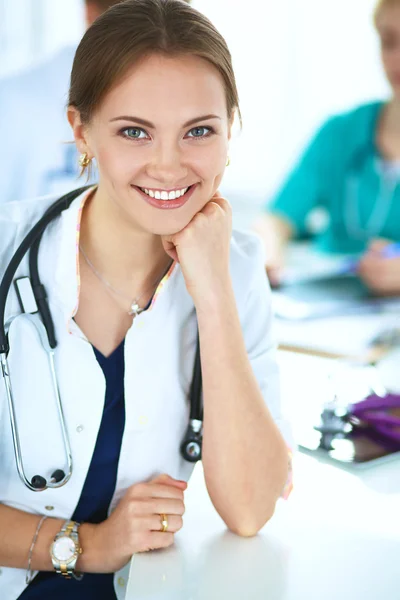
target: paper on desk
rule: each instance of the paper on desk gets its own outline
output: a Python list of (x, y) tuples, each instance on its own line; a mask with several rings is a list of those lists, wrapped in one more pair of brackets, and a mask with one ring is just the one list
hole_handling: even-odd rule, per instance
[(303, 321), (290, 321), (275, 319), (275, 334), (279, 345), (297, 346), (301, 348), (306, 348), (341, 354), (348, 356), (358, 356), (364, 354), (373, 340), (379, 336), (383, 331), (400, 328), (400, 314), (385, 313), (373, 314), (352, 315)]
[(355, 258), (354, 255), (346, 254), (328, 254), (316, 251), (310, 243), (297, 243), (289, 244), (287, 255), (287, 262), (282, 274), (282, 283), (289, 283), (305, 280), (314, 279), (338, 275), (343, 272), (344, 267), (349, 264), (349, 261)]
[[(276, 336), (279, 343), (291, 346), (353, 356), (364, 354), (373, 340), (383, 332), (400, 328), (400, 305), (393, 304), (387, 306), (384, 310), (374, 311), (370, 307), (358, 305), (353, 302), (353, 310), (341, 313), (336, 310), (338, 303), (333, 300), (331, 308), (328, 301), (321, 303), (321, 307), (330, 315), (322, 318), (308, 319), (309, 312), (313, 310), (317, 313), (318, 305), (296, 302), (278, 291), (274, 293), (274, 303), (279, 296), (279, 308), (281, 313), (293, 314), (290, 320), (276, 318)], [(350, 255), (332, 255), (319, 252), (309, 243), (295, 243), (290, 245), (287, 254), (287, 266), (284, 272), (284, 280), (288, 281), (292, 279), (333, 276), (349, 261)], [(295, 307), (298, 313), (298, 321), (293, 316)]]

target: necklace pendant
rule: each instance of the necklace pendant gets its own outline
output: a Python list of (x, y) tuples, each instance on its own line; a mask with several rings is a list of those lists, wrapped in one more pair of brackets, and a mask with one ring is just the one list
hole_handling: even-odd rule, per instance
[(143, 310), (138, 304), (138, 303), (134, 301), (131, 306), (131, 308), (129, 312), (129, 315), (133, 315), (135, 317), (139, 315)]

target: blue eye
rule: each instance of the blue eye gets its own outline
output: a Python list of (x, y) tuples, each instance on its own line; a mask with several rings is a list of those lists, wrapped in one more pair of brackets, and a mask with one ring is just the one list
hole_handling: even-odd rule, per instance
[[(206, 138), (210, 136), (213, 132), (212, 128), (203, 126), (199, 126), (190, 130), (188, 134), (189, 137), (198, 138), (196, 139)], [(194, 134), (192, 135), (189, 134)]]
[(134, 127), (129, 127), (121, 130), (121, 134), (125, 137), (129, 139), (147, 139), (148, 136), (147, 136), (146, 132), (142, 129)]

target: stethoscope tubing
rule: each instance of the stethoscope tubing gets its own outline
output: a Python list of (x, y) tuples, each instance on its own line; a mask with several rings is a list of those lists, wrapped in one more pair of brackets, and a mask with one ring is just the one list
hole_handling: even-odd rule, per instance
[[(52, 319), (45, 289), (40, 280), (38, 268), (38, 258), (40, 243), (44, 232), (49, 223), (66, 210), (77, 197), (92, 186), (86, 186), (67, 194), (54, 203), (27, 234), (15, 252), (6, 270), (0, 285), (0, 364), (5, 386), (8, 403), (14, 450), (18, 474), (22, 482), (32, 491), (42, 491), (49, 488), (58, 488), (66, 484), (72, 476), (73, 468), (72, 454), (58, 385), (54, 360), (54, 351), (57, 346), (54, 324)], [(68, 467), (67, 472), (55, 470), (49, 482), (39, 475), (33, 477), (31, 483), (27, 478), (24, 470), (21, 447), (8, 362), (7, 358), (10, 348), (5, 321), (5, 310), (8, 295), (18, 267), (29, 251), (29, 270), (31, 284), (41, 321), (35, 322), (36, 315), (25, 314), (25, 317), (31, 320), (35, 326), (48, 357), (54, 395), (56, 402)], [(202, 381), (200, 347), (200, 341), (198, 335), (193, 376), (190, 391), (190, 417), (184, 440), (181, 444), (182, 457), (191, 462), (196, 462), (201, 459), (203, 414), (202, 405)]]
[[(44, 215), (34, 226), (28, 233), (14, 254), (6, 270), (0, 285), (0, 354), (8, 354), (9, 350), (9, 344), (5, 328), (5, 311), (7, 299), (15, 274), (24, 257), (35, 242), (39, 244), (42, 234), (50, 222), (64, 210), (68, 208), (74, 199), (91, 186), (85, 186), (66, 195), (61, 198), (49, 208)], [(51, 341), (51, 346), (55, 347), (54, 328), (50, 316), (51, 326), (49, 323), (47, 315), (44, 315), (44, 325)], [(53, 327), (53, 337), (51, 334), (51, 327)]]

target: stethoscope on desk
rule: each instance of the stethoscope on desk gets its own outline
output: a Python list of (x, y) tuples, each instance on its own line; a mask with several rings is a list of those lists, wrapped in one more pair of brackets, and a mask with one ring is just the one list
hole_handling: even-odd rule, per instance
[[(371, 363), (363, 368), (369, 367), (369, 392), (367, 396), (357, 402), (344, 404), (338, 401), (338, 397), (333, 387), (333, 400), (324, 404), (320, 419), (320, 423), (313, 428), (321, 434), (320, 446), (326, 450), (331, 450), (333, 440), (351, 435), (363, 434), (377, 441), (383, 446), (400, 450), (400, 417), (390, 412), (394, 410), (400, 410), (400, 394), (388, 392), (379, 375), (376, 363)], [(393, 331), (391, 342), (394, 348), (399, 340), (399, 331)], [(385, 332), (384, 337), (389, 338), (389, 332)]]
[(342, 407), (338, 407), (333, 404), (326, 405), (321, 415), (321, 422), (313, 428), (321, 433), (321, 447), (330, 451), (332, 442), (337, 437), (345, 437), (353, 432), (363, 433), (375, 439), (385, 446), (400, 449), (400, 417), (391, 414), (389, 410), (400, 409), (400, 394), (386, 394), (382, 396), (373, 393), (362, 401)]
[[(60, 395), (54, 359), (55, 350), (57, 346), (54, 325), (47, 300), (47, 295), (44, 287), (40, 281), (38, 269), (38, 255), (41, 238), (48, 225), (72, 204), (76, 198), (91, 186), (86, 186), (65, 195), (52, 204), (44, 215), (24, 238), (8, 265), (0, 285), (0, 363), (5, 386), (9, 409), (14, 450), (18, 474), (25, 485), (32, 491), (40, 491), (65, 485), (71, 477), (73, 470), (72, 454)], [(14, 280), (22, 312), (26, 313), (22, 296), (26, 297), (27, 288), (34, 299), (34, 308), (26, 315), (35, 326), (48, 357), (54, 395), (56, 400), (68, 470), (55, 469), (48, 482), (42, 475), (35, 475), (29, 482), (24, 469), (9, 368), (7, 358), (10, 348), (7, 330), (10, 324), (5, 324), (5, 311), (7, 299), (17, 270), (22, 260), (29, 251), (29, 276)], [(189, 424), (180, 447), (182, 457), (189, 462), (194, 463), (201, 460), (203, 415), (202, 398), (202, 383), (199, 338), (197, 343), (193, 375), (190, 391), (190, 409)], [(40, 315), (40, 319), (34, 319), (34, 311)]]

